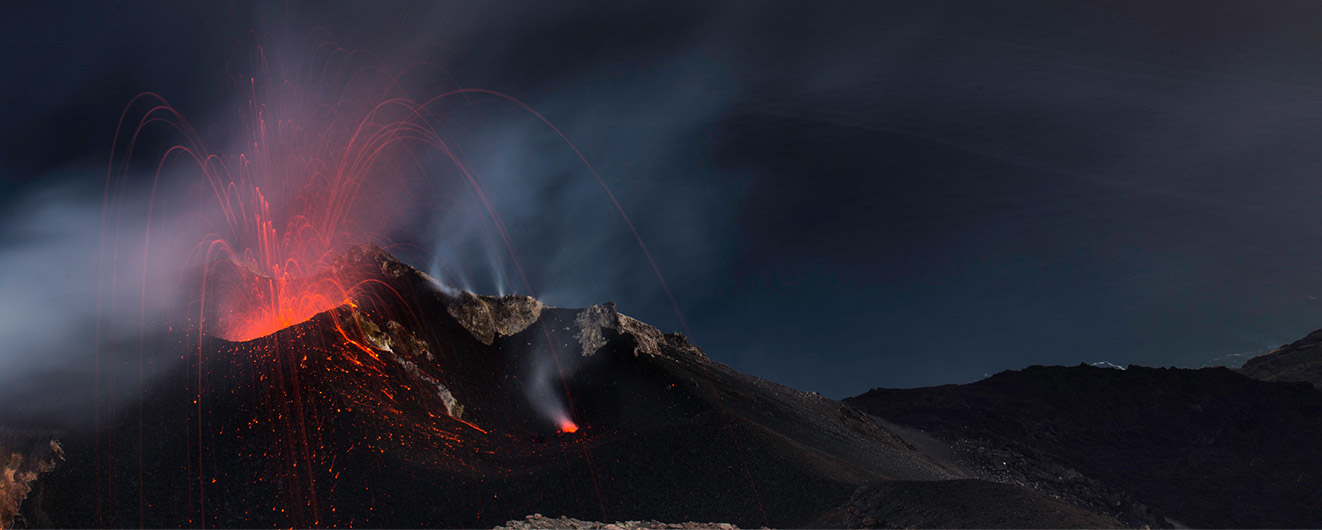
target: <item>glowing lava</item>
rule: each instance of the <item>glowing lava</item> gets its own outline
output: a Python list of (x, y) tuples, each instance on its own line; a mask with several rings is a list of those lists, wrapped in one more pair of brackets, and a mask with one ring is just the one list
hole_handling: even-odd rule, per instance
[(227, 259), (213, 264), (208, 271), (210, 312), (214, 316), (208, 332), (230, 341), (242, 342), (270, 335), (280, 330), (306, 321), (318, 314), (352, 302), (358, 282), (353, 281), (362, 274), (333, 264), (311, 277), (302, 276), (299, 270), (276, 266), (270, 268), (274, 276), (263, 275), (252, 264), (239, 264)]
[[(316, 292), (291, 292), (281, 289), (278, 284), (287, 282), (289, 279), (269, 280), (264, 286), (260, 282), (255, 286), (258, 302), (251, 307), (238, 310), (230, 316), (227, 323), (219, 327), (217, 335), (224, 339), (239, 342), (251, 340), (269, 335), (288, 327), (307, 321), (316, 315), (342, 305), (352, 303), (348, 297)], [(269, 303), (260, 303), (269, 299)]]

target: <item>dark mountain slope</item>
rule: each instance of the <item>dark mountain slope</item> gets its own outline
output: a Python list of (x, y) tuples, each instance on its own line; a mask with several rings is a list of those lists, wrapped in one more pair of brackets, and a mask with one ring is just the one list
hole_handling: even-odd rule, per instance
[(821, 526), (851, 528), (903, 528), (924, 527), (947, 528), (1058, 528), (1067, 527), (1090, 528), (1118, 528), (1117, 521), (1015, 485), (968, 479), (962, 480), (915, 482), (897, 481), (878, 482), (858, 489), (846, 505), (820, 520)]
[(1318, 330), (1298, 341), (1250, 359), (1238, 371), (1250, 377), (1267, 381), (1292, 381), (1307, 382), (1322, 389), (1322, 330)]
[[(449, 290), (370, 245), (348, 252), (337, 268), (374, 278), (353, 302), (263, 338), (240, 343), (190, 335), (179, 340), (183, 362), (149, 388), (139, 407), (128, 407), (96, 434), (66, 440), (67, 463), (39, 480), (22, 519), (37, 526), (276, 526), (489, 527), (536, 512), (601, 520), (723, 521), (745, 526), (804, 526), (847, 503), (858, 488), (881, 481), (931, 481), (966, 477), (954, 464), (925, 451), (853, 407), (742, 374), (713, 361), (679, 335), (661, 333), (604, 305), (580, 310), (547, 307), (528, 297), (485, 297)], [(1055, 518), (1056, 505), (1034, 497), (1042, 520), (1068, 526), (1078, 519)], [(959, 515), (984, 527), (997, 523), (972, 507)]]
[(955, 444), (969, 468), (981, 468), (979, 475), (1009, 482), (1019, 482), (1131, 524), (1182, 524), (1197, 527), (1322, 527), (1322, 417), (1322, 393), (1308, 384), (1260, 382), (1221, 368), (1194, 370), (1133, 367), (1123, 370), (1083, 366), (1072, 367), (1036, 367), (1000, 373), (976, 383), (905, 390), (876, 389), (844, 401), (893, 422), (921, 429)]

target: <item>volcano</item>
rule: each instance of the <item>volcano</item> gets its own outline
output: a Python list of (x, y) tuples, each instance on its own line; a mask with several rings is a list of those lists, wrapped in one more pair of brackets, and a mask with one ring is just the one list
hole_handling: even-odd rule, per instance
[[(1251, 362), (1245, 371), (1035, 366), (964, 385), (898, 390), (879, 389), (839, 402), (743, 374), (713, 360), (681, 334), (664, 333), (605, 304), (575, 309), (550, 306), (528, 296), (481, 296), (444, 285), (369, 244), (347, 250), (304, 286), (354, 278), (354, 289), (327, 288), (318, 303), (345, 295), (348, 299), (307, 319), (290, 318), (269, 335), (238, 337), (223, 322), (203, 323), (175, 337), (180, 359), (92, 433), (12, 435), (0, 495), (18, 527), (290, 526), (493, 527), (545, 512), (566, 521), (720, 522), (745, 527), (922, 527), (1319, 526), (1322, 456), (1313, 446), (1322, 433), (1322, 392), (1308, 383), (1252, 379), (1253, 367), (1307, 364), (1319, 333)], [(239, 286), (272, 281), (240, 266), (221, 280)], [(224, 315), (245, 323), (245, 304)]]
[[(369, 244), (348, 250), (333, 266), (335, 274), (363, 278), (351, 301), (265, 336), (237, 342), (197, 332), (180, 338), (182, 360), (96, 432), (62, 439), (66, 461), (35, 483), (17, 522), (32, 526), (290, 526), (491, 527), (537, 512), (594, 520), (722, 521), (743, 526), (809, 526), (840, 523), (861, 488), (886, 482), (889, 491), (905, 491), (909, 505), (942, 506), (950, 490), (967, 496), (993, 487), (1012, 510), (1039, 526), (1114, 526), (1114, 521), (1022, 488), (971, 479), (921, 432), (897, 429), (846, 404), (748, 376), (712, 360), (680, 334), (667, 334), (618, 312), (610, 303), (580, 309), (555, 308), (525, 296), (485, 297), (448, 288)], [(970, 525), (992, 526), (1004, 515), (983, 506), (952, 505), (942, 511)], [(955, 489), (929, 487), (935, 480)]]

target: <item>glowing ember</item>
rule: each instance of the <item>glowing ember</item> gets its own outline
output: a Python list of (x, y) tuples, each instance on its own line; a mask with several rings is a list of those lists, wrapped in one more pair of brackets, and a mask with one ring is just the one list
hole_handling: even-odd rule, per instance
[(568, 434), (570, 433), (574, 433), (578, 430), (578, 426), (571, 420), (564, 418), (559, 421), (559, 432)]

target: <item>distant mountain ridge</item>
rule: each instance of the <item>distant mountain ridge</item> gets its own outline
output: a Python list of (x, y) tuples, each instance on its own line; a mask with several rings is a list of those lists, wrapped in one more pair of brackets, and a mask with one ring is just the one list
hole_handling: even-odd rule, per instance
[(1307, 382), (1322, 390), (1322, 330), (1318, 330), (1295, 342), (1250, 359), (1238, 370), (1242, 373), (1253, 378), (1268, 381), (1284, 381)]
[(1126, 525), (1275, 528), (1322, 527), (1322, 395), (1322, 391), (1307, 384), (1255, 380), (1225, 368), (1184, 369), (1131, 366), (1124, 370), (1083, 365), (1073, 367), (1039, 366), (1004, 372), (974, 383), (914, 389), (876, 389), (844, 401), (894, 423), (919, 429), (947, 442), (959, 456), (954, 458), (977, 477), (1022, 485), (1117, 519)]

